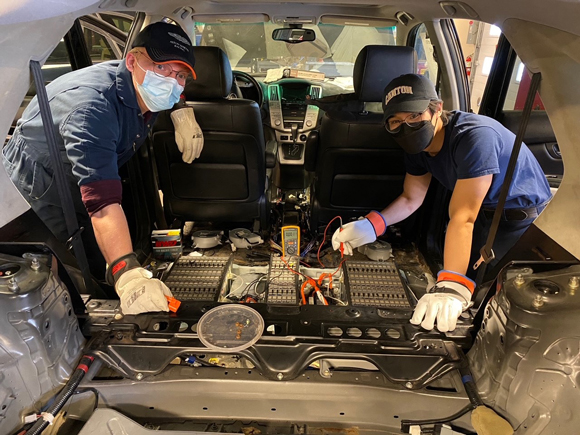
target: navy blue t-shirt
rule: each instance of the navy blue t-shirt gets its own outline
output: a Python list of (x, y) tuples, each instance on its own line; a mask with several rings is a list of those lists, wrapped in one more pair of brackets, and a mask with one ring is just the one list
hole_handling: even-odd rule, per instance
[[(440, 152), (434, 158), (425, 152), (413, 155), (405, 154), (406, 173), (417, 176), (431, 173), (446, 189), (453, 190), (458, 179), (468, 179), (493, 174), (492, 183), (481, 207), (492, 209), (496, 208), (515, 139), (515, 135), (494, 119), (485, 116), (456, 111), (451, 113), (449, 122), (445, 129), (444, 143)], [(510, 209), (528, 208), (546, 203), (551, 197), (549, 185), (539, 164), (527, 146), (522, 144), (505, 208)]]

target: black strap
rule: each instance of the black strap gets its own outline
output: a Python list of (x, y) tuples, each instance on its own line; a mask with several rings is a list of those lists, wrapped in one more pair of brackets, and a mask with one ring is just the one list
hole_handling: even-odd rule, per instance
[(505, 204), (511, 184), (517, 161), (531, 112), (533, 107), (533, 103), (540, 84), (541, 77), (541, 73), (534, 73), (531, 82), (524, 108), (518, 132), (516, 136), (513, 148), (500, 194), (499, 200), (495, 210), (486, 243), (480, 250), (481, 258), (474, 264), (474, 269), (479, 268), (476, 279), (476, 285), (481, 284), (485, 273), (487, 264), (492, 261), (495, 257), (492, 247), (495, 239)]
[(61, 200), (67, 231), (70, 237), (66, 244), (72, 246), (78, 264), (82, 275), (85, 286), (84, 291), (90, 293), (92, 288), (92, 279), (83, 243), (80, 235), (83, 229), (79, 227), (73, 203), (72, 196), (67, 183), (64, 166), (56, 140), (56, 134), (53, 127), (53, 121), (40, 64), (38, 61), (30, 60), (30, 68), (34, 79), (39, 107), (47, 142), (56, 185)]

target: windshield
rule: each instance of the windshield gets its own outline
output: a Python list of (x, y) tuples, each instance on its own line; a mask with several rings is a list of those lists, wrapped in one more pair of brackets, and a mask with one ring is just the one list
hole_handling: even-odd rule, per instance
[(269, 69), (285, 67), (301, 70), (322, 72), (328, 78), (346, 82), (352, 82), (354, 63), (358, 54), (364, 46), (373, 44), (386, 45), (396, 45), (396, 27), (377, 28), (373, 27), (332, 25), (328, 24), (305, 25), (304, 28), (313, 29), (316, 34), (316, 41), (293, 44), (272, 40), (272, 31), (283, 26), (274, 23), (240, 24), (212, 24), (196, 23), (196, 45), (218, 46), (226, 52), (233, 69), (243, 71), (256, 76), (265, 76)]

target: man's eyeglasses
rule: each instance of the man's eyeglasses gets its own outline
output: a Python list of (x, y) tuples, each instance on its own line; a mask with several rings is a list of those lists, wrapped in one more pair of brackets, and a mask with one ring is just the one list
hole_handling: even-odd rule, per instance
[(161, 64), (157, 63), (152, 60), (146, 55), (139, 51), (134, 52), (139, 54), (146, 58), (152, 65), (151, 71), (156, 75), (162, 77), (169, 77), (175, 74), (175, 78), (178, 82), (182, 86), (188, 83), (192, 80), (192, 75), (187, 72), (183, 71), (174, 70), (167, 64)]
[(401, 129), (403, 123), (407, 124), (409, 127), (414, 128), (419, 127), (422, 121), (423, 121), (422, 116), (424, 112), (429, 109), (427, 109), (423, 112), (419, 113), (412, 113), (410, 114), (402, 120), (396, 119), (395, 120), (393, 116), (386, 120), (385, 126), (386, 130), (390, 133), (398, 133)]

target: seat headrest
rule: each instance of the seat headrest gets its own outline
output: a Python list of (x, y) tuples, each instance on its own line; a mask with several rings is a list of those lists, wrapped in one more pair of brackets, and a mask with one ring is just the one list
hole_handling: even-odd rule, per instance
[(232, 87), (233, 81), (231, 66), (228, 58), (224, 51), (218, 47), (208, 46), (192, 47), (196, 62), (196, 69), (197, 79), (190, 82), (185, 86), (184, 93), (186, 101), (193, 101), (209, 99), (224, 98), (230, 93)]
[(369, 45), (363, 48), (357, 57), (354, 68), (353, 77), (355, 94), (357, 95), (358, 100), (366, 102), (381, 102), (386, 85), (395, 78), (401, 75), (411, 73), (416, 73), (417, 58), (415, 51), (412, 47), (402, 46)]

